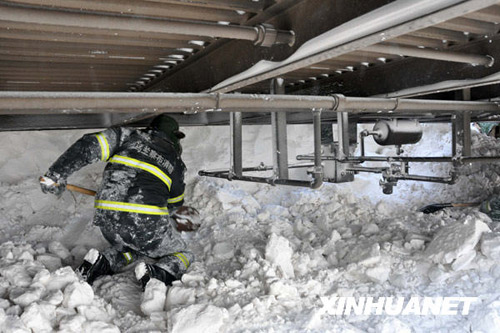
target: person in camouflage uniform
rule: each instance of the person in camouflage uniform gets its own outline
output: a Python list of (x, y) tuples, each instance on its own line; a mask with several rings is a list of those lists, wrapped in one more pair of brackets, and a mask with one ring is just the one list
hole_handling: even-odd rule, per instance
[(150, 278), (155, 278), (169, 285), (184, 274), (194, 258), (176, 229), (175, 222), (169, 215), (184, 204), (184, 174), (186, 169), (181, 157), (182, 148), (179, 141), (186, 135), (179, 131), (178, 123), (172, 118), (166, 115), (160, 115), (154, 119), (149, 127), (144, 130), (121, 127), (113, 127), (98, 133), (86, 134), (61, 155), (42, 178), (41, 185), (43, 192), (59, 195), (64, 191), (67, 178), (76, 171), (89, 164), (99, 161), (107, 162), (103, 175), (102, 183), (96, 195), (95, 205), (94, 224), (98, 226), (111, 247), (101, 253), (94, 249), (90, 250), (85, 257), (83, 263), (78, 269), (84, 279), (91, 285), (97, 277), (119, 271), (122, 267), (140, 259), (151, 258), (155, 260), (155, 264), (148, 264), (142, 261), (136, 266), (136, 276), (144, 288)]

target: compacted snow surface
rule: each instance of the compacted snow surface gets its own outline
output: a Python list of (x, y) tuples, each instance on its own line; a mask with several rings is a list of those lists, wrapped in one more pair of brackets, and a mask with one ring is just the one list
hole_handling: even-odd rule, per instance
[[(189, 170), (186, 203), (201, 211), (203, 225), (196, 233), (185, 234), (197, 259), (183, 279), (168, 289), (153, 279), (144, 294), (135, 280), (133, 264), (115, 275), (98, 279), (91, 288), (73, 272), (89, 248), (103, 249), (107, 246), (98, 229), (92, 226), (92, 198), (66, 192), (60, 199), (40, 193), (37, 179), (64, 150), (84, 132), (1, 133), (0, 162), (0, 331), (7, 332), (305, 332), (498, 332), (500, 327), (500, 227), (475, 208), (446, 210), (430, 215), (417, 212), (417, 208), (425, 203), (481, 200), (499, 191), (499, 167), (495, 165), (468, 165), (461, 168), (459, 181), (453, 186), (408, 182), (398, 184), (392, 196), (384, 196), (378, 186), (378, 176), (361, 175), (354, 183), (327, 185), (316, 191), (290, 187), (274, 187), (196, 177), (197, 169), (223, 167), (228, 161), (227, 128), (187, 129), (184, 158)], [(342, 315), (337, 316), (327, 311), (328, 300), (338, 297), (435, 297), (458, 296), (478, 297), (467, 315)], [(270, 160), (270, 133), (267, 127), (254, 127), (245, 132), (246, 166)], [(431, 156), (449, 154), (450, 139), (446, 127), (426, 128), (423, 143), (405, 149), (407, 153)], [(312, 151), (310, 126), (290, 126), (291, 157)], [(91, 188), (97, 188), (103, 163), (80, 170), (69, 182)], [(474, 151), (484, 155), (500, 154), (497, 140), (474, 133)], [(414, 165), (410, 172), (447, 176), (449, 165)], [(390, 149), (367, 144), (376, 153), (391, 153)]]

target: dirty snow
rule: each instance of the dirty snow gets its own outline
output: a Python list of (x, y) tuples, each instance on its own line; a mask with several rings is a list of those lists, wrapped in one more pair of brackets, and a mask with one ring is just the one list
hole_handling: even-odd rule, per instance
[[(325, 185), (318, 191), (289, 187), (274, 187), (196, 177), (198, 169), (224, 167), (228, 161), (228, 129), (207, 127), (202, 129), (187, 129), (184, 160), (189, 167), (187, 201), (202, 214), (202, 225), (196, 233), (184, 235), (198, 258), (187, 274), (168, 289), (153, 280), (144, 294), (135, 279), (133, 265), (114, 275), (98, 279), (91, 288), (73, 272), (90, 248), (103, 249), (107, 245), (97, 229), (91, 225), (92, 198), (66, 192), (60, 199), (40, 193), (37, 179), (64, 149), (85, 132), (80, 131), (1, 133), (0, 162), (0, 331), (9, 332), (278, 332), (497, 332), (500, 325), (500, 227), (475, 208), (447, 209), (432, 215), (417, 213), (416, 208), (429, 202), (476, 201), (499, 192), (499, 167), (495, 165), (467, 165), (461, 168), (459, 181), (454, 186), (409, 182), (397, 184), (393, 196), (384, 196), (378, 186), (378, 176), (362, 175), (353, 183)], [(323, 300), (336, 296), (411, 297), (478, 296), (468, 315), (446, 316), (328, 315)], [(271, 161), (269, 129), (263, 125), (244, 130), (244, 153), (247, 166)], [(425, 126), (424, 139), (419, 145), (404, 147), (409, 154), (429, 156), (449, 154), (451, 145), (447, 127)], [(291, 157), (312, 151), (311, 126), (290, 126)], [(71, 177), (69, 182), (91, 188), (97, 188), (103, 164), (96, 164)], [(500, 154), (496, 139), (473, 134), (474, 150), (483, 155)], [(412, 173), (447, 175), (448, 165), (412, 165)], [(367, 150), (374, 154), (391, 153), (390, 149), (367, 142)]]

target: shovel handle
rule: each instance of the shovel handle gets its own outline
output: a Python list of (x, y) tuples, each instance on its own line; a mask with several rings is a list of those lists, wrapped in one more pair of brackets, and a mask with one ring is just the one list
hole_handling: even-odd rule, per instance
[(78, 192), (83, 194), (91, 196), (95, 196), (96, 195), (96, 191), (80, 187), (75, 185), (69, 184), (67, 184), (66, 187), (69, 190), (74, 192)]
[[(83, 194), (91, 196), (95, 196), (96, 195), (96, 191), (88, 189), (78, 186), (70, 184), (67, 184), (66, 187), (69, 190), (74, 192), (78, 192)], [(45, 180), (43, 176), (42, 175), (39, 179), (40, 182), (45, 182)], [(55, 184), (55, 186), (59, 186), (59, 184)]]
[(471, 203), (455, 203), (451, 205), (454, 207), (472, 207), (481, 205), (481, 202), (473, 202)]
[(423, 214), (428, 214), (436, 212), (445, 208), (452, 207), (471, 207), (478, 206), (482, 203), (480, 202), (473, 202), (469, 203), (440, 203), (428, 205), (423, 207), (419, 209), (419, 211), (425, 213)]

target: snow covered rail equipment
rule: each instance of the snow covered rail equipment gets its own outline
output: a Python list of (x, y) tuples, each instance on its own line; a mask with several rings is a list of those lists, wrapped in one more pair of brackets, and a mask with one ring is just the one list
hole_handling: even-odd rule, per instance
[[(188, 115), (206, 113), (230, 113), (232, 165), (228, 171), (200, 171), (201, 175), (238, 180), (319, 188), (323, 182), (346, 182), (354, 180), (355, 174), (361, 172), (382, 173), (381, 185), (385, 193), (390, 194), (399, 180), (431, 181), (452, 184), (455, 179), (454, 171), (447, 177), (412, 175), (408, 173), (408, 163), (418, 161), (421, 157), (402, 157), (400, 149), (401, 144), (416, 142), (420, 135), (416, 123), (414, 128), (397, 128), (398, 121), (409, 124), (409, 119), (434, 120), (438, 117), (453, 123), (453, 154), (449, 157), (437, 157), (439, 161), (456, 163), (465, 162), (499, 161), (500, 157), (471, 157), (470, 122), (480, 116), (500, 115), (500, 107), (497, 102), (477, 101), (424, 100), (419, 99), (346, 97), (340, 94), (325, 96), (310, 96), (271, 94), (169, 93), (76, 93), (56, 92), (43, 94), (32, 92), (0, 92), (0, 114), (9, 115), (63, 114), (122, 113), (138, 112), (147, 116), (158, 113), (176, 113), (183, 112)], [(272, 112), (274, 175), (269, 178), (243, 175), (241, 140), (243, 113), (259, 113)], [(313, 168), (308, 172), (312, 179), (292, 179), (288, 178), (287, 143), (286, 137), (287, 115), (293, 112), (311, 115), (314, 129), (314, 156), (301, 156), (297, 158), (314, 161)], [(373, 157), (362, 155), (357, 157), (351, 155), (352, 146), (357, 144), (356, 126), (363, 117), (368, 121), (379, 120), (389, 126), (387, 136), (381, 143), (398, 145), (397, 157)], [(335, 143), (332, 136), (323, 144), (322, 127), (336, 121), (339, 135)], [(391, 165), (377, 168), (364, 168), (358, 164), (369, 162), (387, 162)], [(276, 80), (271, 92), (282, 92), (282, 81)], [(381, 129), (375, 126), (371, 134), (381, 135)], [(459, 144), (463, 147), (459, 155), (457, 148)], [(379, 119), (390, 119), (385, 122)], [(399, 165), (394, 162), (399, 159)]]
[(478, 101), (432, 100), (393, 98), (349, 97), (339, 94), (333, 94), (329, 96), (299, 95), (238, 94), (202, 93), (148, 93), (104, 92), (52, 92), (0, 91), (0, 115), (72, 114), (113, 113), (128, 113), (132, 112), (147, 113), (185, 113), (190, 114), (208, 112), (254, 112), (273, 111), (290, 112), (320, 110), (324, 112), (345, 112), (351, 114), (367, 114), (372, 113), (379, 118), (384, 114), (394, 118), (401, 113), (424, 116), (430, 113), (446, 113), (450, 114), (462, 111), (477, 113), (485, 112), (500, 113), (500, 106), (498, 102)]

